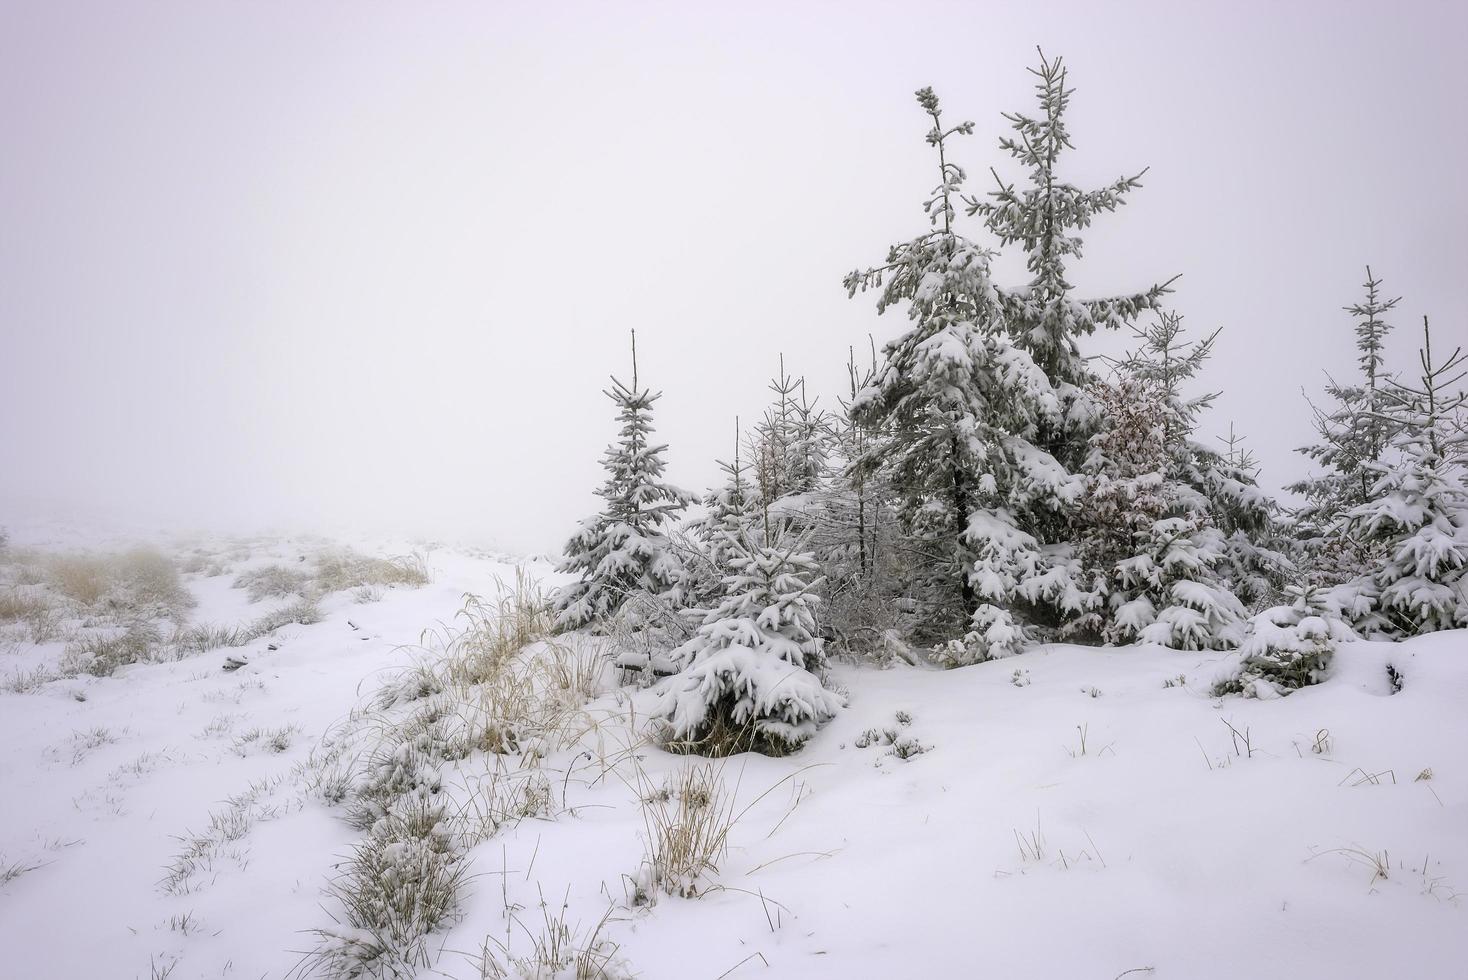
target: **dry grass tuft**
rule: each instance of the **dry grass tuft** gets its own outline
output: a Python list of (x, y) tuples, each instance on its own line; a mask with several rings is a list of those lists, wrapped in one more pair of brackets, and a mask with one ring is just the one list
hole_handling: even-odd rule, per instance
[(13, 622), (21, 624), (30, 642), (37, 644), (50, 642), (62, 635), (62, 616), (51, 596), (42, 589), (35, 586), (16, 586), (0, 594), (0, 622)]
[(246, 627), (246, 631), (253, 638), (265, 635), (287, 625), (311, 625), (321, 621), (322, 614), (314, 599), (304, 598), (265, 614)]
[(106, 560), (100, 557), (83, 555), (58, 555), (50, 558), (46, 563), (47, 575), (51, 588), (62, 595), (86, 607), (96, 605), (107, 591), (110, 585)]
[(413, 794), (401, 799), (390, 814), (376, 822), (327, 889), (340, 905), (342, 915), (335, 927), (315, 930), (320, 944), (303, 964), (303, 972), (333, 977), (381, 976), (410, 978), (432, 961), (427, 937), (455, 914), (467, 867), (447, 828), (449, 822), (441, 805), (425, 795)]
[(481, 980), (541, 980), (547, 978), (570, 980), (628, 980), (632, 975), (616, 944), (601, 935), (612, 916), (611, 906), (592, 928), (584, 931), (567, 923), (568, 902), (564, 901), (554, 916), (542, 894), (540, 905), (542, 922), (536, 931), (526, 926), (510, 909), (506, 910), (507, 919), (519, 927), (529, 941), (530, 951), (524, 956), (512, 956), (508, 934), (504, 942), (492, 937), (486, 938), (478, 957), (474, 958)]
[(0, 680), (0, 691), (17, 694), (29, 694), (37, 692), (46, 684), (59, 678), (42, 666), (29, 670), (16, 669)]
[(176, 614), (193, 607), (194, 601), (181, 582), (177, 568), (170, 558), (151, 548), (141, 547), (126, 551), (111, 562), (114, 583), (128, 594), (134, 607), (156, 606)]
[(306, 572), (277, 564), (273, 564), (243, 572), (234, 579), (234, 587), (244, 589), (252, 603), (267, 598), (282, 598), (292, 596), (307, 597), (310, 590), (311, 577)]
[(88, 610), (160, 617), (178, 618), (195, 603), (180, 581), (178, 570), (171, 559), (151, 547), (138, 547), (116, 555), (71, 554), (50, 556), (45, 560), (46, 580), (53, 591)]
[(695, 897), (704, 891), (727, 853), (729, 833), (738, 819), (733, 793), (728, 791), (722, 777), (722, 767), (712, 762), (684, 767), (668, 784), (654, 789), (639, 766), (637, 771), (647, 852), (643, 867), (635, 883), (638, 889), (634, 904), (652, 904), (657, 890), (682, 897)]
[(473, 595), (466, 595), (464, 604), (454, 620), (459, 629), (425, 634), (425, 646), (436, 645), (441, 651), (442, 672), (447, 683), (456, 687), (466, 687), (485, 682), (502, 672), (506, 665), (528, 646), (551, 635), (554, 625), (547, 596), (518, 569), (513, 589), (501, 588), (501, 596), (492, 602)]
[(244, 646), (258, 635), (249, 627), (233, 627), (198, 624), (193, 626), (176, 629), (168, 642), (180, 656), (198, 655), (215, 649)]
[(12, 862), (0, 857), (0, 887), (22, 876), (43, 866), (41, 862), (16, 861)]
[(325, 593), (370, 587), (391, 587), (401, 586), (416, 588), (428, 584), (430, 579), (425, 558), (419, 554), (381, 558), (364, 556), (348, 550), (325, 552), (316, 558), (315, 575), (317, 587)]
[(28, 619), (39, 611), (49, 610), (50, 605), (43, 596), (13, 588), (5, 592), (0, 592), (0, 622), (14, 622)]
[[(470, 595), (453, 623), (424, 633), (419, 661), (388, 681), (331, 741), (331, 747), (316, 760), (312, 791), (342, 807), (347, 821), (367, 834), (330, 888), (340, 909), (335, 927), (317, 930), (318, 946), (302, 963), (302, 972), (328, 976), (410, 976), (430, 963), (429, 935), (456, 912), (468, 849), (496, 834), (507, 823), (556, 815), (557, 786), (538, 766), (547, 753), (581, 735), (586, 702), (598, 692), (606, 659), (580, 648), (546, 639), (552, 627), (543, 596), (521, 575), (514, 588), (492, 603)], [(568, 937), (557, 934), (525, 963), (544, 952), (579, 969), (598, 955), (566, 959)], [(445, 792), (445, 773), (456, 776), (461, 792)]]
[[(735, 807), (739, 792), (738, 779), (731, 787), (724, 778), (725, 761), (687, 765), (662, 784), (655, 787), (644, 770), (636, 753), (630, 753), (635, 779), (627, 783), (639, 796), (644, 826), (645, 857), (636, 875), (628, 877), (634, 887), (633, 905), (654, 904), (660, 892), (690, 899), (726, 887), (714, 881), (729, 850), (729, 836), (749, 812), (782, 785), (796, 779), (810, 766), (786, 775), (753, 797), (746, 805)], [(786, 813), (773, 825), (770, 835), (790, 817), (802, 798), (801, 783), (793, 782), (794, 793)]]
[(68, 643), (60, 658), (59, 667), (63, 676), (73, 676), (84, 673), (96, 676), (109, 676), (121, 667), (138, 663), (155, 663), (165, 659), (161, 636), (157, 628), (148, 622), (136, 622), (124, 628), (121, 633), (88, 633)]

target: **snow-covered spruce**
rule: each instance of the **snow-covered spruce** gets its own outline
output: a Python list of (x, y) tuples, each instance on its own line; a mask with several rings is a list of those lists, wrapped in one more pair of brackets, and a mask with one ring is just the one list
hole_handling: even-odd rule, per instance
[(1138, 178), (1125, 178), (1087, 193), (1057, 178), (1056, 159), (1070, 145), (1063, 118), (1070, 93), (1062, 64), (1043, 58), (1036, 70), (1041, 116), (1007, 115), (1017, 135), (1000, 144), (1027, 168), (1031, 185), (1021, 191), (1003, 183), (983, 201), (966, 197), (969, 215), (981, 215), (1000, 242), (1024, 247), (1032, 280), (1020, 289), (1001, 289), (989, 276), (991, 253), (955, 233), (953, 223), (965, 173), (946, 156), (949, 137), (973, 131), (969, 122), (945, 130), (931, 89), (918, 92), (919, 101), (934, 123), (926, 139), (938, 150), (941, 182), (926, 206), (934, 230), (891, 249), (886, 265), (846, 277), (848, 290), (882, 287), (878, 310), (905, 301), (913, 327), (883, 350), (887, 360), (853, 406), (858, 419), (882, 433), (858, 465), (884, 474), (897, 490), (896, 512), (922, 561), (923, 620), (938, 638), (971, 627), (963, 642), (950, 647), (956, 663), (1008, 653), (1091, 611), (1094, 602), (1072, 548), (1075, 514), (1085, 486), (1078, 473), (1098, 416), (1085, 388), (1094, 379), (1078, 350), (1077, 337), (1101, 326), (1116, 327), (1155, 307), (1166, 288), (1100, 300), (1076, 300), (1065, 277), (1065, 262), (1081, 253), (1081, 240), (1072, 232), (1121, 205)]
[[(893, 508), (914, 554), (922, 556), (912, 583), (919, 605), (918, 638), (938, 639), (964, 630), (979, 603), (979, 587), (994, 586), (993, 598), (1003, 601), (1014, 590), (1014, 576), (997, 576), (975, 582), (974, 567), (980, 556), (971, 532), (974, 516), (992, 513), (1006, 493), (1040, 490), (1022, 478), (1024, 462), (1047, 461), (1021, 434), (1038, 431), (1042, 418), (1058, 424), (1061, 406), (1046, 376), (1006, 333), (998, 288), (989, 275), (992, 253), (953, 231), (953, 221), (964, 172), (947, 157), (950, 137), (973, 132), (971, 122), (944, 129), (936, 95), (924, 88), (917, 100), (933, 121), (927, 140), (938, 151), (941, 183), (925, 205), (933, 230), (890, 249), (885, 265), (847, 276), (848, 292), (879, 287), (878, 312), (906, 303), (911, 328), (883, 348), (883, 361), (872, 380), (855, 398), (851, 414), (874, 435), (853, 467), (893, 487)], [(1058, 481), (1042, 479), (1051, 499), (1075, 491), (1052, 461), (1027, 469), (1061, 477)], [(1010, 630), (1007, 611), (995, 609), (1002, 630)], [(1028, 546), (1033, 538), (1015, 529), (1015, 540)], [(991, 542), (982, 535), (980, 549)]]
[(1218, 393), (1187, 394), (1212, 352), (1219, 329), (1198, 341), (1186, 341), (1182, 315), (1160, 310), (1155, 319), (1132, 328), (1141, 343), (1119, 364), (1119, 376), (1153, 385), (1163, 401), (1160, 421), (1165, 463), (1161, 472), (1183, 492), (1201, 498), (1188, 504), (1224, 537), (1214, 567), (1217, 579), (1246, 607), (1255, 608), (1275, 601), (1293, 567), (1279, 538), (1278, 504), (1257, 485), (1258, 466), (1231, 427), (1224, 453), (1195, 439), (1199, 423)]
[(1092, 440), (1092, 455), (1087, 464), (1087, 503), (1079, 551), (1097, 590), (1094, 611), (1076, 624), (1112, 643), (1140, 640), (1186, 650), (1230, 648), (1238, 644), (1244, 610), (1216, 569), (1224, 552), (1225, 538), (1211, 522), (1207, 498), (1176, 477), (1170, 458), (1179, 450), (1168, 442), (1183, 443), (1184, 419), (1174, 418), (1163, 386), (1156, 380), (1125, 378), (1117, 385), (1098, 385), (1094, 392), (1109, 421)]
[(1383, 299), (1380, 280), (1367, 267), (1364, 301), (1346, 308), (1354, 317), (1360, 379), (1353, 383), (1341, 383), (1330, 377), (1325, 392), (1334, 404), (1327, 408), (1312, 407), (1319, 441), (1297, 450), (1322, 468), (1288, 488), (1306, 501), (1295, 513), (1295, 528), (1315, 583), (1333, 585), (1345, 581), (1382, 559), (1379, 540), (1350, 533), (1347, 514), (1373, 501), (1378, 474), (1375, 469), (1381, 463), (1397, 427), (1391, 413), (1391, 377), (1385, 369), (1384, 344), (1392, 326), (1384, 319), (1401, 298)]
[(1376, 476), (1368, 501), (1345, 515), (1350, 533), (1363, 539), (1381, 558), (1360, 577), (1336, 590), (1336, 596), (1360, 631), (1372, 635), (1399, 637), (1468, 625), (1468, 469), (1468, 429), (1465, 425), (1468, 393), (1445, 390), (1459, 380), (1466, 360), (1459, 349), (1438, 365), (1433, 362), (1430, 331), (1424, 317), (1424, 346), (1420, 353), (1421, 375), (1417, 387), (1392, 381), (1388, 417), (1395, 431), (1386, 461), (1364, 465)]
[[(670, 542), (667, 530), (696, 497), (662, 480), (666, 445), (652, 444), (651, 406), (661, 395), (638, 385), (634, 334), (632, 383), (630, 387), (613, 377), (607, 395), (617, 406), (621, 426), (619, 441), (609, 446), (602, 459), (609, 476), (597, 493), (606, 503), (602, 512), (582, 522), (566, 546), (558, 571), (579, 574), (579, 580), (560, 589), (551, 600), (559, 629), (575, 629), (606, 622), (632, 600), (645, 596), (675, 609), (683, 606), (686, 569)], [(636, 608), (625, 612), (635, 619), (644, 614)]]
[[(853, 464), (869, 450), (873, 433), (851, 413), (855, 396), (873, 380), (876, 370), (876, 349), (873, 343), (870, 368), (859, 373), (853, 351), (848, 352), (848, 397), (837, 399), (838, 412), (826, 412), (805, 399), (803, 386), (795, 406), (787, 455), (795, 463), (781, 471), (794, 474), (785, 484), (793, 490), (755, 509), (754, 519), (765, 534), (799, 535), (818, 564), (825, 581), (822, 587), (822, 629), (842, 652), (884, 657), (888, 639), (906, 616), (903, 601), (909, 582), (910, 558), (894, 545), (896, 526), (886, 505), (892, 496), (882, 478)], [(766, 425), (752, 433), (750, 449), (768, 445)], [(765, 414), (767, 420), (778, 413), (778, 404)]]
[(841, 697), (824, 687), (813, 670), (823, 667), (823, 640), (816, 635), (816, 612), (820, 601), (814, 591), (821, 583), (813, 556), (798, 549), (800, 542), (759, 544), (747, 534), (732, 542), (731, 573), (724, 579), (725, 597), (708, 613), (694, 637), (674, 652), (684, 671), (666, 682), (663, 716), (670, 726), (670, 747), (699, 754), (726, 755), (746, 750), (781, 756), (795, 750), (842, 707)]
[(1290, 563), (1273, 541), (1276, 505), (1257, 485), (1252, 463), (1232, 435), (1225, 455), (1193, 439), (1201, 416), (1217, 395), (1185, 393), (1210, 355), (1217, 331), (1198, 341), (1185, 341), (1181, 315), (1160, 310), (1154, 321), (1133, 328), (1142, 344), (1118, 364), (1116, 384), (1094, 384), (1091, 395), (1101, 408), (1104, 422), (1092, 440), (1084, 468), (1087, 480), (1078, 549), (1098, 598), (1094, 611), (1070, 624), (1071, 633), (1097, 635), (1106, 642), (1148, 641), (1182, 649), (1231, 648), (1241, 639), (1245, 605), (1258, 605), (1274, 594)]
[(707, 514), (695, 525), (694, 532), (696, 537), (705, 547), (713, 565), (723, 573), (727, 573), (736, 541), (754, 527), (758, 519), (755, 487), (750, 484), (747, 466), (742, 462), (737, 447), (733, 463), (719, 461), (718, 466), (726, 477), (723, 486), (708, 493), (703, 500)]
[(1340, 643), (1357, 639), (1356, 634), (1339, 618), (1338, 611), (1321, 590), (1308, 585), (1287, 590), (1296, 597), (1293, 603), (1267, 609), (1249, 620), (1245, 637), (1236, 656), (1215, 683), (1214, 694), (1237, 693), (1267, 700), (1322, 681)]
[[(719, 601), (723, 594), (723, 577), (729, 573), (730, 542), (755, 525), (759, 518), (758, 491), (751, 481), (748, 467), (741, 457), (737, 431), (733, 462), (715, 461), (725, 477), (723, 485), (708, 491), (701, 500), (706, 513), (672, 535), (674, 547), (678, 550), (687, 574), (683, 584), (686, 606), (682, 611), (683, 618), (694, 627), (701, 622), (704, 611)], [(641, 669), (648, 660), (648, 655), (625, 651), (618, 662)]]
[(832, 416), (807, 395), (805, 378), (787, 375), (782, 355), (778, 375), (767, 385), (775, 397), (746, 439), (752, 479), (751, 497), (769, 533), (771, 520), (770, 508), (789, 496), (810, 494), (828, 480), (831, 474), (830, 456), (832, 452), (833, 424)]

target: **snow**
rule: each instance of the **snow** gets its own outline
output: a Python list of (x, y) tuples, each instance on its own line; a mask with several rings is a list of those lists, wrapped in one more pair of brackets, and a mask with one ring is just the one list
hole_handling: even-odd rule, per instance
[[(1391, 643), (1343, 641), (1325, 682), (1273, 700), (1211, 697), (1210, 687), (1227, 655), (1143, 646), (1102, 649), (1057, 645), (950, 671), (837, 664), (831, 673), (848, 706), (790, 758), (740, 756), (712, 763), (736, 803), (728, 850), (695, 899), (661, 895), (650, 905), (633, 904), (648, 835), (640, 793), (699, 761), (635, 741), (659, 699), (659, 689), (608, 689), (586, 709), (599, 723), (540, 762), (560, 804), (551, 815), (510, 824), (468, 852), (470, 882), (451, 928), (431, 940), (436, 962), (419, 976), (473, 978), (487, 936), (527, 952), (528, 930), (557, 915), (588, 932), (610, 910), (602, 932), (637, 977), (1111, 977), (1148, 966), (1154, 978), (1461, 976), (1468, 957), (1468, 913), (1455, 891), (1468, 883), (1468, 630)], [(171, 663), (124, 667), (111, 677), (55, 680), (34, 693), (0, 692), (0, 862), (40, 865), (0, 885), (0, 974), (18, 977), (149, 977), (175, 963), (171, 977), (286, 977), (325, 929), (354, 936), (322, 890), (362, 834), (297, 781), (314, 748), (413, 658), (423, 630), (452, 622), (466, 592), (492, 597), (518, 570), (556, 582), (546, 564), (439, 547), (428, 554), (431, 585), (385, 590), (380, 602), (360, 604), (343, 592), (322, 599), (323, 621)], [(265, 611), (222, 577), (187, 576), (195, 623), (238, 623)], [(191, 837), (213, 841), (198, 870), (170, 893), (165, 874)], [(0, 650), (0, 676), (59, 656), (60, 643)], [(320, 542), (255, 542), (251, 565), (290, 560)], [(243, 795), (252, 820), (242, 830), (212, 819)], [(475, 756), (456, 764), (462, 785), (496, 757)], [(400, 544), (353, 542), (364, 554), (401, 554)], [(227, 654), (247, 661), (234, 673), (221, 670)]]

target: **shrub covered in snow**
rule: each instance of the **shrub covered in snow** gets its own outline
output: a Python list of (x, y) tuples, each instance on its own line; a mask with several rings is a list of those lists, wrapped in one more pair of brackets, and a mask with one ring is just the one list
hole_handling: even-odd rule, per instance
[(1215, 693), (1241, 693), (1251, 697), (1273, 698), (1316, 683), (1323, 679), (1339, 643), (1357, 639), (1356, 635), (1340, 618), (1321, 591), (1312, 587), (1289, 590), (1297, 597), (1292, 604), (1273, 607), (1249, 619), (1245, 637), (1231, 668), (1215, 685)]
[(746, 535), (733, 543), (732, 573), (724, 578), (725, 598), (706, 615), (695, 636), (674, 652), (685, 668), (668, 682), (664, 718), (671, 725), (672, 746), (702, 754), (723, 755), (750, 750), (778, 756), (795, 750), (842, 707), (839, 696), (825, 688), (812, 670), (823, 665), (823, 642), (816, 634), (816, 612), (819, 600), (813, 591), (819, 584), (814, 558), (790, 545), (757, 545)]
[(305, 597), (310, 593), (311, 577), (304, 571), (279, 564), (271, 564), (242, 572), (234, 580), (234, 587), (244, 589), (252, 603), (266, 598)]

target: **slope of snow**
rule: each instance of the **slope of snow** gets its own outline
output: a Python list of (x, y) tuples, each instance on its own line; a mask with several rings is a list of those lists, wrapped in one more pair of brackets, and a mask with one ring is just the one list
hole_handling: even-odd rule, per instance
[[(1468, 634), (1460, 630), (1393, 645), (1349, 643), (1324, 684), (1272, 702), (1208, 696), (1221, 658), (1145, 647), (1100, 650), (1059, 645), (955, 671), (839, 666), (832, 671), (850, 704), (793, 758), (738, 757), (714, 764), (742, 814), (700, 896), (634, 904), (647, 830), (640, 797), (694, 761), (638, 741), (660, 692), (612, 688), (585, 709), (598, 723), (540, 763), (557, 795), (553, 815), (508, 826), (469, 853), (469, 886), (425, 976), (476, 977), (486, 937), (524, 955), (547, 916), (600, 934), (642, 978), (992, 976), (1111, 978), (1146, 967), (1154, 978), (1461, 976), (1468, 958), (1468, 917), (1454, 888), (1468, 889)], [(491, 595), (516, 569), (505, 559), (441, 550), (431, 554), (432, 584), (359, 605), (342, 593), (322, 600), (323, 622), (168, 664), (126, 667), (112, 677), (52, 681), (35, 694), (0, 693), (0, 862), (39, 866), (0, 885), (0, 974), (21, 977), (283, 977), (297, 969), (336, 910), (322, 888), (362, 834), (300, 786), (312, 749), (412, 658), (423, 629), (451, 621), (465, 592)], [(236, 622), (260, 611), (223, 579), (188, 576), (198, 622)], [(0, 654), (0, 672), (56, 654), (55, 645)], [(480, 756), (459, 762), (461, 796)], [(248, 662), (224, 673), (226, 654)], [(1403, 680), (1394, 694), (1387, 663)]]

